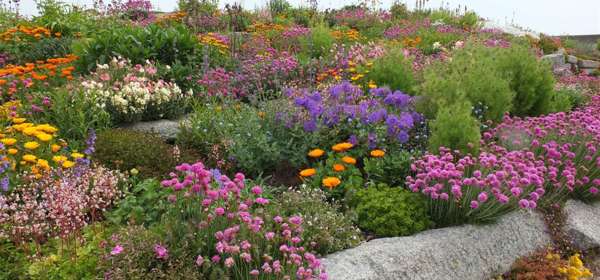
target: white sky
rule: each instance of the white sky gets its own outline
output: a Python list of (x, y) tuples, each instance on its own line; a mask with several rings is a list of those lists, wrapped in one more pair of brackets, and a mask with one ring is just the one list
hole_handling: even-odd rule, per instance
[[(474, 10), (480, 15), (501, 24), (513, 23), (536, 31), (554, 35), (600, 34), (600, 0), (429, 0), (428, 7), (440, 7), (442, 3), (446, 6), (453, 8), (466, 5), (470, 10)], [(331, 8), (338, 8), (346, 4), (358, 3), (358, 0), (318, 0), (320, 9)], [(244, 7), (251, 9), (265, 5), (268, 0), (220, 0), (221, 6), (226, 3), (241, 2)], [(176, 6), (177, 0), (150, 0), (160, 11), (172, 11)], [(34, 0), (21, 0), (21, 13), (30, 15), (36, 13)], [(92, 0), (62, 0), (65, 2), (88, 5), (92, 3)], [(308, 0), (287, 0), (294, 5), (307, 5)], [(394, 0), (379, 0), (381, 7), (389, 7)], [(415, 0), (400, 0), (413, 7)]]

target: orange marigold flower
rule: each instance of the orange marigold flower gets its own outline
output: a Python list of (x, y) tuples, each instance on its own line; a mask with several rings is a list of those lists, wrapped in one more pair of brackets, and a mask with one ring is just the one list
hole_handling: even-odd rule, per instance
[(316, 148), (318, 149), (315, 149), (311, 150), (308, 154), (309, 157), (316, 158), (321, 157), (325, 152), (323, 150)]
[(300, 172), (300, 176), (303, 177), (308, 177), (312, 176), (316, 174), (316, 169), (312, 168), (308, 168), (310, 169), (305, 169)]
[(382, 150), (377, 149), (372, 151), (371, 150), (370, 155), (373, 157), (378, 157), (376, 158), (383, 157), (385, 154), (386, 153)]
[(322, 180), (322, 182), (323, 186), (329, 188), (330, 190), (334, 188), (340, 184), (341, 182), (341, 180), (339, 178), (335, 177), (327, 177)]
[(345, 170), (347, 168), (344, 165), (340, 164), (334, 164), (333, 166), (333, 170), (337, 172), (341, 172)]
[(348, 164), (352, 164), (352, 165), (356, 164), (356, 159), (352, 157), (348, 156), (344, 156), (341, 160), (345, 163)]
[(348, 142), (342, 142), (337, 144), (332, 147), (332, 150), (338, 152), (343, 152), (353, 147), (353, 144), (352, 144)]

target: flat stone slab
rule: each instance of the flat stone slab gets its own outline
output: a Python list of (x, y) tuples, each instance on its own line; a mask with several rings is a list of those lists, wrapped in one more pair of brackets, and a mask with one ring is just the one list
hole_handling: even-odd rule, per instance
[(413, 236), (376, 239), (354, 248), (329, 255), (323, 261), (330, 280), (369, 280), (373, 279), (392, 280), (408, 279), (413, 280), (474, 280), (489, 279), (509, 270), (514, 261), (550, 244), (552, 240), (546, 231), (541, 215), (528, 211), (517, 211), (503, 217), (495, 224), (480, 226), (469, 225), (431, 230)]
[(566, 65), (567, 63), (565, 59), (565, 54), (555, 53), (554, 54), (550, 54), (542, 56), (541, 58), (542, 60), (546, 60), (551, 62), (553, 67), (555, 68), (558, 67), (562, 67)]
[(175, 120), (171, 120), (163, 119), (154, 121), (140, 122), (129, 125), (124, 127), (124, 128), (142, 132), (156, 133), (166, 140), (169, 141), (175, 140), (177, 135), (179, 132), (181, 123), (187, 121), (187, 117)]
[(567, 218), (565, 226), (565, 230), (569, 236), (573, 237), (574, 245), (582, 250), (586, 250), (594, 248), (600, 248), (600, 203), (586, 204), (580, 201), (571, 200), (566, 203), (564, 210)]
[(581, 68), (596, 69), (600, 67), (600, 62), (592, 60), (579, 60), (579, 67)]

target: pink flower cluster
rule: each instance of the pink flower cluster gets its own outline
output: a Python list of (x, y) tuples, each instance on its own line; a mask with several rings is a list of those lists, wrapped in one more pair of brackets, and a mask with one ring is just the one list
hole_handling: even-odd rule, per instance
[[(177, 173), (170, 173), (172, 178), (162, 181), (162, 185), (176, 191), (171, 201), (188, 205), (201, 205), (201, 209), (194, 221), (198, 221), (196, 234), (206, 245), (198, 251), (202, 253), (194, 261), (197, 266), (208, 265), (221, 266), (234, 275), (247, 274), (264, 279), (317, 279), (328, 279), (322, 268), (320, 260), (302, 246), (302, 218), (297, 216), (286, 218), (279, 216), (271, 217), (266, 215), (262, 207), (270, 202), (263, 197), (263, 189), (259, 186), (247, 188), (244, 175), (238, 172), (233, 180), (217, 171), (208, 171), (201, 162), (193, 164), (183, 164), (176, 167)], [(167, 256), (166, 247), (155, 247), (156, 256)]]
[(64, 238), (77, 231), (90, 222), (102, 219), (104, 211), (110, 208), (120, 196), (119, 182), (123, 179), (123, 175), (102, 167), (84, 167), (74, 170), (68, 170), (56, 177), (49, 175), (39, 180), (33, 180), (25, 186), (5, 195), (0, 195), (0, 225), (0, 237), (8, 238), (17, 244), (32, 241), (43, 243), (49, 238), (57, 236)]
[(388, 39), (401, 39), (404, 37), (412, 36), (421, 28), (427, 28), (431, 26), (431, 22), (429, 19), (425, 19), (421, 21), (410, 22), (405, 20), (399, 25), (395, 25), (386, 29), (383, 33), (383, 36)]
[(469, 155), (461, 156), (452, 153), (448, 150), (442, 149), (440, 155), (428, 154), (414, 162), (411, 167), (416, 174), (407, 178), (408, 185), (411, 190), (424, 193), (431, 198), (432, 202), (448, 213), (459, 211), (464, 216), (490, 215), (490, 209), (507, 211), (518, 206), (522, 208), (535, 208), (543, 197), (543, 202), (554, 202), (565, 198), (569, 195), (582, 199), (597, 199), (600, 187), (600, 153), (597, 149), (600, 145), (600, 96), (595, 96), (589, 105), (581, 109), (568, 113), (561, 112), (544, 116), (523, 119), (506, 117), (494, 130), (484, 133), (482, 142), (483, 152), (477, 157)]

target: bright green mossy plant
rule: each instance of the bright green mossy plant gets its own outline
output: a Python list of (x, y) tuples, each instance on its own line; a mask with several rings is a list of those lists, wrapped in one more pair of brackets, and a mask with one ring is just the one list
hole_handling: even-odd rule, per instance
[(384, 184), (372, 185), (357, 191), (354, 198), (356, 216), (359, 227), (378, 236), (407, 236), (430, 228), (432, 224), (428, 215), (424, 196), (417, 193), (413, 193), (405, 189), (396, 187), (392, 188)]

